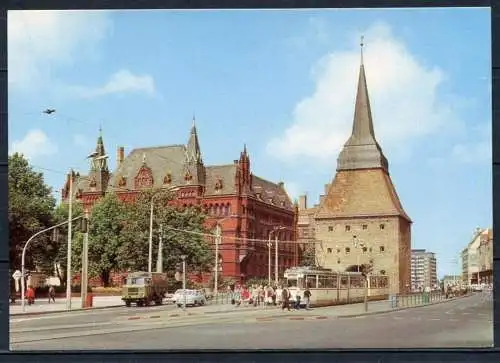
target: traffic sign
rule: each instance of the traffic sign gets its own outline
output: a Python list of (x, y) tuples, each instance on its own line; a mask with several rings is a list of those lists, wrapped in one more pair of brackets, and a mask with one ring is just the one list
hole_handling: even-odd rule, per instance
[(21, 271), (17, 270), (13, 273), (13, 276), (12, 274), (13, 279), (18, 280), (22, 277), (22, 275)]

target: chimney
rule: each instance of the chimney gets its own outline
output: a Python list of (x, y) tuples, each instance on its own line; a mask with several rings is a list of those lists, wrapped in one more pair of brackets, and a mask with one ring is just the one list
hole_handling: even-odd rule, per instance
[(303, 195), (299, 196), (299, 203), (298, 201), (299, 210), (303, 210), (307, 209), (307, 195)]
[(121, 165), (124, 159), (124, 147), (118, 147), (117, 150), (117, 168)]

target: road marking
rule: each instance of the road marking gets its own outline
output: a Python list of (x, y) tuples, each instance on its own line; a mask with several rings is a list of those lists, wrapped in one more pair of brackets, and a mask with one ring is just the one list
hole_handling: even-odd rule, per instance
[(69, 325), (49, 326), (39, 327), (19, 329), (11, 329), (10, 332), (12, 334), (18, 334), (32, 332), (55, 331), (66, 329), (89, 328), (93, 328), (111, 325), (114, 323), (108, 322), (103, 322), (101, 323), (90, 323), (75, 325)]

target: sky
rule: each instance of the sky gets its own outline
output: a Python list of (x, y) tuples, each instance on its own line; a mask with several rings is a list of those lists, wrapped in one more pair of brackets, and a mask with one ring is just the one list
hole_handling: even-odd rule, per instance
[[(126, 154), (134, 148), (186, 143), (194, 114), (205, 164), (231, 164), (247, 144), (253, 174), (276, 182), (283, 181), (292, 199), (307, 192), (309, 206), (316, 204), (327, 183), (334, 177), (337, 155), (351, 132), (356, 86), (360, 61), (360, 37), (364, 36), (364, 60), (376, 136), (389, 161), (389, 171), (404, 208), (414, 222), (412, 229), (412, 248), (423, 248), (436, 253), (439, 275), (459, 273), (458, 253), (470, 242), (474, 228), (492, 226), (491, 107), (491, 61), (490, 10), (486, 8), (340, 10), (154, 11), (49, 11), (8, 11), (9, 152), (22, 152), (58, 194), (71, 167), (85, 174), (90, 167), (85, 157), (94, 149), (101, 127), (111, 166), (115, 165), (117, 146), (124, 146)], [(57, 109), (51, 116), (41, 112), (48, 108)]]

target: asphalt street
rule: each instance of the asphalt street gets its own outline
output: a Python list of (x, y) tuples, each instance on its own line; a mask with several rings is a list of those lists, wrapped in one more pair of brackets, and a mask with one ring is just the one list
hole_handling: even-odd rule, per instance
[[(490, 347), (493, 343), (493, 307), (491, 299), (486, 299), (481, 295), (474, 296), (434, 305), (381, 314), (347, 318), (336, 317), (331, 313), (334, 309), (316, 309), (310, 312), (254, 311), (235, 311), (231, 313), (180, 317), (164, 319), (169, 309), (165, 307), (153, 308), (166, 310), (142, 315), (142, 319), (128, 320), (135, 312), (116, 309), (124, 315), (116, 315), (111, 319), (77, 327), (74, 321), (65, 328), (48, 321), (37, 329), (31, 325), (23, 331), (23, 327), (15, 323), (11, 324), (11, 350), (106, 349), (228, 349), (345, 348), (424, 348), (449, 347)], [(95, 315), (111, 313), (94, 311)]]

